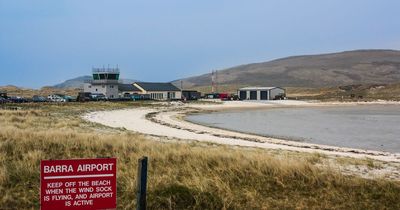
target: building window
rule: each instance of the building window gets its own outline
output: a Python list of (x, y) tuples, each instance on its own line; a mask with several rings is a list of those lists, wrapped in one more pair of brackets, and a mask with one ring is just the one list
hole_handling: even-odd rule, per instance
[(95, 80), (99, 80), (99, 75), (97, 74), (93, 74), (93, 79)]
[(105, 88), (104, 84), (103, 86), (102, 84), (102, 88)]
[(95, 89), (96, 93), (98, 90), (99, 89)]
[(88, 88), (92, 88), (91, 84), (90, 86), (89, 84)]
[(114, 86), (112, 85), (110, 85), (110, 88), (114, 88)]

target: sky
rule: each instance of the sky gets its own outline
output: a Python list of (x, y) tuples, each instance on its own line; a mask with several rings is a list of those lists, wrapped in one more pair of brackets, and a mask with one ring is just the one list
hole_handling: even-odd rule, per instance
[(114, 66), (118, 65), (121, 71), (121, 77), (143, 81), (164, 82), (205, 73), (247, 63), (261, 62), (294, 55), (327, 53), (359, 49), (400, 49), (400, 1), (396, 0), (224, 0), (204, 0), (198, 1), (176, 0), (5, 0), (0, 0), (0, 86), (7, 85), (35, 88), (59, 83), (65, 80), (84, 75), (91, 75), (91, 67)]

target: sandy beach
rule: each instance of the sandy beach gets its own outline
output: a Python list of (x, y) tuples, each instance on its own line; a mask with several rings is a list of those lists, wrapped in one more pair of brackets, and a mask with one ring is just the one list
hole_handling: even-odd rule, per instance
[(228, 101), (223, 103), (213, 104), (200, 104), (164, 103), (158, 108), (141, 108), (94, 112), (84, 115), (83, 118), (89, 121), (98, 123), (115, 128), (124, 128), (136, 132), (154, 136), (165, 137), (169, 139), (173, 139), (208, 142), (212, 143), (236, 146), (251, 147), (315, 153), (316, 152), (328, 155), (361, 158), (369, 158), (382, 161), (393, 162), (400, 162), (400, 154), (396, 154), (385, 152), (356, 149), (313, 144), (283, 140), (254, 135), (242, 133), (204, 126), (196, 124), (183, 120), (184, 116), (192, 112), (213, 111), (231, 109), (243, 109), (276, 107), (289, 106), (326, 106), (349, 105), (374, 104), (398, 104), (398, 102), (387, 102), (383, 101), (371, 102), (347, 103), (334, 102), (324, 103), (314, 103), (299, 101), (273, 101), (268, 103), (264, 103), (233, 101)]

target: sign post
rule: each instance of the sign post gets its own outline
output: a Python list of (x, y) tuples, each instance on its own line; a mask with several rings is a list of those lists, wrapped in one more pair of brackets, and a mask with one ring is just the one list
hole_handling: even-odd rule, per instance
[(41, 192), (40, 196), (41, 202), (41, 210), (83, 210), (106, 209), (116, 209), (116, 158), (100, 158), (98, 159), (87, 159), (65, 160), (45, 160), (41, 161)]
[(138, 168), (137, 187), (137, 210), (146, 210), (146, 198), (147, 178), (147, 173), (148, 159), (147, 157), (143, 157), (138, 160)]

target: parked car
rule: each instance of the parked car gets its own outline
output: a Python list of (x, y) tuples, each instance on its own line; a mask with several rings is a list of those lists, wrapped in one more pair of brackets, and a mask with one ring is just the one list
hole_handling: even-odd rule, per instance
[(133, 101), (140, 100), (150, 100), (150, 94), (131, 94), (130, 97)]
[(0, 104), (7, 103), (11, 102), (7, 99), (2, 97), (1, 97), (0, 98)]
[(224, 100), (229, 100), (229, 94), (227, 93), (219, 93), (218, 96), (219, 99)]
[(284, 94), (279, 94), (281, 95), (276, 95), (274, 99), (272, 100), (284, 100), (286, 98)]
[(228, 100), (229, 96), (229, 94), (227, 93), (207, 93), (209, 94), (205, 94), (204, 97), (206, 99), (215, 99)]
[(106, 101), (107, 99), (107, 97), (103, 94), (99, 93), (101, 94), (92, 94), (90, 95), (92, 100), (97, 101)]
[(89, 92), (79, 92), (77, 97), (77, 101), (81, 102), (90, 101), (92, 100), (91, 95), (91, 93)]
[(47, 99), (45, 97), (36, 95), (32, 97), (32, 101), (37, 103), (38, 102), (47, 102)]
[(9, 97), (8, 100), (12, 103), (23, 103), (28, 102), (28, 100), (22, 97), (16, 96), (11, 96), (13, 97)]
[(65, 100), (65, 102), (69, 102), (73, 101), (73, 98), (70, 96), (62, 94), (55, 94), (57, 95), (61, 98)]
[(59, 95), (55, 94), (54, 95), (50, 95), (47, 97), (49, 101), (54, 102), (66, 102), (67, 100)]

